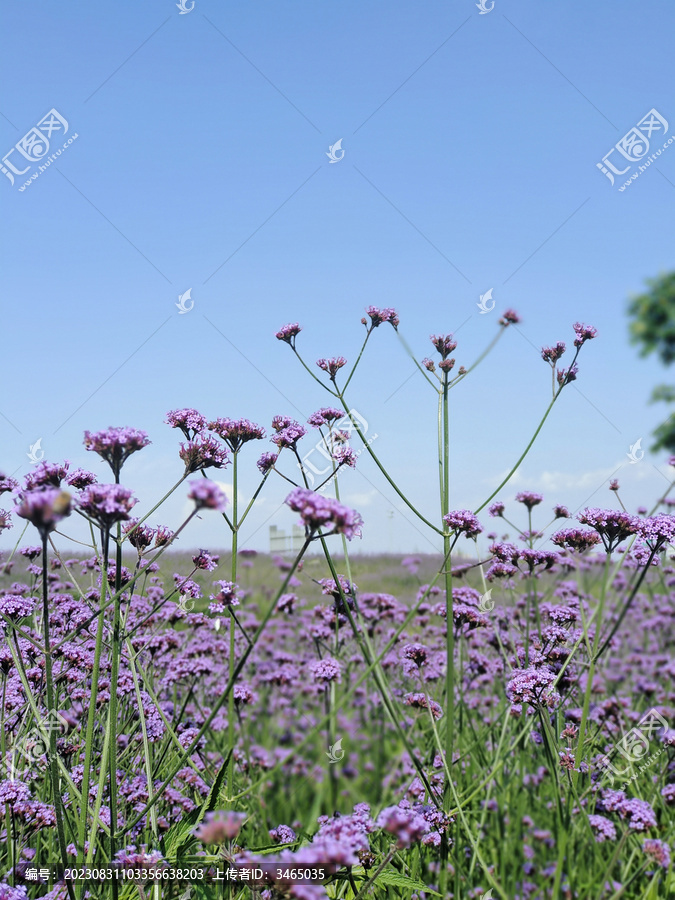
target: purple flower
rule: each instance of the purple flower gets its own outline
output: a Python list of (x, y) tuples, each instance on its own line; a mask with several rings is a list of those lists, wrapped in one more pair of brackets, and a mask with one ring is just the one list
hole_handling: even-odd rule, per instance
[(505, 506), (503, 502), (498, 501), (491, 504), (488, 508), (488, 512), (490, 516), (495, 517), (502, 517), (504, 512)]
[(531, 511), (533, 507), (537, 505), (543, 501), (543, 496), (538, 493), (527, 491), (517, 493), (515, 500), (522, 503), (527, 507), (527, 509)]
[(12, 527), (11, 522), (11, 515), (9, 511), (4, 510), (0, 509), (0, 533), (3, 531)]
[(35, 606), (35, 599), (23, 597), (16, 595), (9, 594), (0, 597), (0, 612), (9, 619), (16, 620), (29, 616), (33, 613)]
[(219, 556), (210, 554), (205, 550), (200, 549), (199, 552), (191, 557), (196, 568), (208, 571), (212, 571), (217, 567), (219, 560)]
[(578, 372), (578, 368), (577, 364), (573, 364), (569, 369), (558, 369), (556, 376), (559, 386), (562, 387), (576, 379)]
[(555, 679), (554, 673), (546, 666), (537, 667), (531, 666), (525, 669), (517, 670), (508, 683), (506, 690), (507, 697), (514, 703), (520, 704), (524, 703), (554, 707), (560, 698), (557, 692), (551, 686)]
[(180, 445), (179, 455), (185, 464), (185, 473), (190, 474), (209, 467), (222, 468), (226, 466), (229, 461), (227, 451), (213, 436), (199, 436), (185, 444)]
[(302, 522), (311, 534), (321, 528), (332, 525), (331, 533), (342, 533), (349, 541), (355, 536), (361, 536), (361, 528), (363, 521), (359, 513), (343, 505), (336, 500), (326, 497), (304, 488), (295, 488), (286, 499), (287, 506), (300, 513)]
[(556, 362), (561, 358), (565, 351), (566, 347), (565, 342), (558, 342), (554, 347), (546, 347), (542, 348), (541, 353), (542, 359), (547, 362), (549, 362), (554, 367)]
[(452, 333), (446, 335), (431, 335), (430, 339), (434, 347), (444, 360), (456, 349), (457, 344)]
[(18, 486), (18, 482), (0, 472), (0, 495), (7, 492), (11, 492), (17, 490)]
[(190, 490), (188, 494), (188, 498), (194, 500), (197, 509), (212, 509), (220, 512), (224, 511), (228, 501), (226, 495), (216, 483), (208, 479), (190, 481)]
[(345, 415), (343, 411), (335, 408), (327, 407), (329, 408), (321, 408), (309, 416), (308, 423), (314, 427), (319, 427), (329, 425), (336, 420), (341, 419)]
[(214, 585), (219, 588), (218, 593), (210, 595), (210, 600), (219, 606), (218, 612), (222, 612), (227, 607), (232, 607), (240, 605), (240, 599), (244, 593), (240, 591), (235, 583), (222, 580), (214, 581)]
[(264, 476), (273, 468), (278, 458), (278, 454), (267, 452), (261, 455), (257, 462), (257, 467)]
[(103, 528), (108, 529), (115, 523), (128, 520), (130, 511), (137, 502), (130, 490), (118, 484), (111, 484), (105, 485), (95, 484), (87, 487), (81, 492), (78, 504), (79, 508)]
[(337, 373), (339, 369), (346, 365), (347, 361), (345, 357), (340, 356), (328, 359), (322, 358), (316, 361), (316, 365), (321, 369), (329, 374), (330, 379), (334, 381)]
[(642, 848), (645, 855), (653, 860), (664, 869), (668, 869), (670, 865), (670, 848), (665, 842), (655, 839), (648, 839), (643, 842)]
[(260, 426), (245, 419), (234, 420), (227, 418), (219, 418), (208, 424), (208, 428), (217, 434), (228, 446), (233, 453), (237, 452), (243, 445), (243, 444), (253, 440), (263, 439), (265, 436), (265, 430)]
[(276, 338), (289, 344), (293, 348), (295, 348), (295, 340), (297, 336), (302, 329), (298, 323), (292, 323), (284, 326), (275, 334)]
[(510, 324), (517, 324), (521, 322), (521, 318), (515, 310), (511, 309), (507, 309), (499, 320), (499, 325), (506, 327)]
[(169, 411), (165, 420), (171, 427), (180, 429), (188, 441), (194, 438), (206, 428), (206, 418), (195, 409), (191, 408), (185, 408), (183, 409)]
[(132, 453), (142, 449), (150, 443), (147, 434), (143, 431), (128, 427), (111, 427), (107, 429), (93, 433), (85, 430), (84, 437), (84, 444), (86, 449), (97, 453), (110, 465), (116, 479), (118, 478), (122, 467), (124, 463)]
[(434, 361), (427, 357), (422, 359), (422, 364), (427, 370), (431, 372), (435, 372), (436, 368)]
[(423, 692), (414, 692), (412, 693), (407, 693), (404, 697), (405, 704), (417, 709), (426, 709), (430, 711), (434, 719), (439, 719), (443, 716), (443, 711), (440, 705), (436, 702), (432, 700)]
[(588, 815), (588, 821), (596, 835), (595, 839), (597, 843), (602, 843), (606, 840), (616, 840), (616, 830), (614, 825), (610, 820), (603, 816), (599, 815)]
[(391, 308), (379, 309), (373, 306), (368, 306), (366, 312), (371, 320), (371, 325), (370, 330), (378, 326), (383, 323), (389, 322), (396, 330), (400, 322), (400, 321), (395, 309)]
[(593, 327), (578, 322), (573, 325), (575, 333), (574, 347), (580, 348), (585, 341), (593, 339), (597, 336), (597, 330)]
[(561, 547), (566, 547), (577, 551), (581, 553), (586, 551), (600, 542), (598, 534), (593, 531), (588, 531), (577, 528), (567, 528), (559, 531), (551, 537), (552, 542)]
[(46, 462), (42, 462), (33, 469), (34, 470), (25, 476), (24, 482), (26, 490), (34, 490), (45, 487), (60, 487), (61, 483), (68, 473), (69, 464), (66, 460), (63, 464), (54, 464)]
[(309, 666), (310, 671), (315, 681), (320, 684), (325, 685), (334, 682), (340, 682), (341, 678), (341, 665), (337, 660), (331, 657), (325, 657), (325, 658), (311, 662)]
[(463, 534), (468, 538), (472, 538), (481, 533), (483, 529), (475, 515), (467, 510), (455, 510), (443, 516), (445, 523), (449, 526), (450, 530), (458, 534)]
[(66, 482), (68, 485), (77, 489), (81, 489), (97, 482), (97, 477), (92, 473), (80, 468), (78, 468), (66, 477)]
[(643, 541), (649, 546), (651, 550), (657, 552), (662, 549), (665, 545), (675, 543), (675, 515), (662, 514), (659, 514), (645, 518), (639, 521), (638, 532)]
[(640, 526), (639, 518), (622, 511), (605, 510), (597, 508), (586, 508), (577, 518), (583, 524), (589, 525), (599, 534), (608, 553), (615, 549), (625, 538), (637, 533)]
[(271, 439), (274, 444), (279, 448), (294, 449), (298, 441), (307, 433), (305, 428), (297, 422), (290, 421), (288, 425), (278, 430), (276, 434)]
[(66, 492), (61, 491), (57, 488), (47, 488), (42, 490), (25, 492), (19, 495), (18, 504), (15, 509), (17, 515), (31, 522), (38, 530), (43, 538), (49, 533), (55, 529), (58, 522), (70, 514), (71, 508), (71, 496)]
[(150, 545), (155, 537), (155, 530), (148, 526), (138, 524), (140, 519), (131, 518), (122, 530), (123, 534), (128, 537), (130, 544), (137, 549), (140, 557), (145, 549)]
[(290, 827), (281, 823), (276, 828), (270, 829), (269, 833), (272, 840), (280, 844), (292, 843), (296, 841), (297, 835), (295, 831)]
[(429, 825), (425, 818), (412, 808), (400, 805), (384, 808), (378, 817), (377, 824), (385, 831), (397, 837), (397, 846), (401, 849), (406, 848), (421, 840), (430, 829)]
[(556, 505), (553, 509), (555, 518), (570, 518), (570, 514), (568, 508), (563, 505)]

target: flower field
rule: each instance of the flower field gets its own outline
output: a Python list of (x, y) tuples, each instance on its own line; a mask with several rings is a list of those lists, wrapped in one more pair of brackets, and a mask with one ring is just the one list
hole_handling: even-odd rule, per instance
[[(303, 423), (279, 413), (267, 429), (249, 419), (207, 418), (199, 409), (173, 409), (165, 417), (176, 436), (177, 481), (152, 509), (140, 509), (123, 467), (133, 453), (153, 454), (150, 435), (129, 426), (84, 433), (84, 447), (110, 467), (107, 482), (64, 461), (40, 461), (21, 482), (2, 475), (0, 527), (17, 533), (16, 547), (1, 558), (0, 900), (214, 898), (423, 900), (434, 897), (482, 900), (606, 900), (675, 897), (671, 855), (675, 833), (675, 522), (669, 484), (637, 511), (624, 509), (618, 482), (611, 481), (600, 505), (569, 512), (564, 500), (508, 485), (561, 395), (578, 376), (596, 329), (575, 322), (569, 351), (562, 340), (540, 351), (551, 372), (551, 400), (521, 457), (479, 509), (450, 509), (451, 389), (470, 390), (470, 373), (520, 318), (512, 309), (502, 314), (495, 339), (473, 365), (455, 367), (453, 334), (431, 336), (430, 356), (416, 361), (438, 423), (438, 508), (430, 514), (400, 490), (351, 414), (351, 379), (370, 341), (397, 337), (400, 323), (395, 309), (366, 309), (363, 344), (351, 363), (341, 356), (309, 363), (302, 356), (299, 324), (284, 325), (275, 336), (331, 398)], [(340, 500), (341, 475), (367, 452), (384, 480), (442, 549), (437, 556), (365, 557), (357, 549), (368, 518)], [(241, 527), (271, 478), (287, 481), (287, 503), (304, 530), (298, 553), (271, 556), (240, 546)], [(213, 521), (213, 546), (192, 553), (179, 549), (196, 515)], [(162, 504), (174, 491), (189, 498), (193, 510), (175, 531), (162, 524)], [(302, 465), (303, 442), (322, 441), (331, 472), (320, 482)], [(259, 485), (244, 504), (237, 488), (242, 466), (259, 473)], [(67, 540), (75, 516), (87, 524), (92, 543), (84, 548)], [(234, 486), (229, 503), (213, 474), (221, 472)], [(527, 530), (511, 524), (526, 514)]]

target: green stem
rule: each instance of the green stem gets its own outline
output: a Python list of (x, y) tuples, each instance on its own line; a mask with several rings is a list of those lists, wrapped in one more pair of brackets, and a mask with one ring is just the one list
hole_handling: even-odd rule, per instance
[[(48, 559), (48, 535), (46, 529), (42, 533), (42, 573), (43, 619), (45, 650), (45, 673), (47, 700), (49, 741), (49, 767), (55, 813), (58, 841), (63, 868), (68, 866), (68, 857), (66, 845), (63, 819), (64, 813), (58, 769), (57, 738), (57, 711), (55, 705), (54, 688), (52, 664), (52, 653), (50, 643), (49, 604), (47, 567)], [(76, 900), (71, 882), (66, 882), (69, 898)]]

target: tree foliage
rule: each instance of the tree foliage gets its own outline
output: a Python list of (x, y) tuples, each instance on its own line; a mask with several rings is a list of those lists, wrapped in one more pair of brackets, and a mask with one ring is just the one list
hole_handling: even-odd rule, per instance
[[(631, 342), (640, 345), (640, 355), (645, 356), (655, 353), (664, 365), (668, 366), (675, 362), (675, 271), (646, 281), (647, 291), (632, 298), (628, 307), (628, 313), (631, 320), (629, 326)], [(668, 418), (653, 432), (656, 440), (652, 450), (664, 449), (675, 453), (675, 411)], [(675, 387), (667, 384), (660, 384), (652, 391), (651, 402), (658, 401), (675, 404)]]

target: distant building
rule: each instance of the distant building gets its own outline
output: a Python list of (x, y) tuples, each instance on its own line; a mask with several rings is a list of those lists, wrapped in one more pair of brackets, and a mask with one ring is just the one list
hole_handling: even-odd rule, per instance
[(305, 533), (302, 527), (294, 525), (290, 534), (284, 530), (274, 525), (269, 527), (270, 554), (297, 554), (301, 549), (305, 540)]

